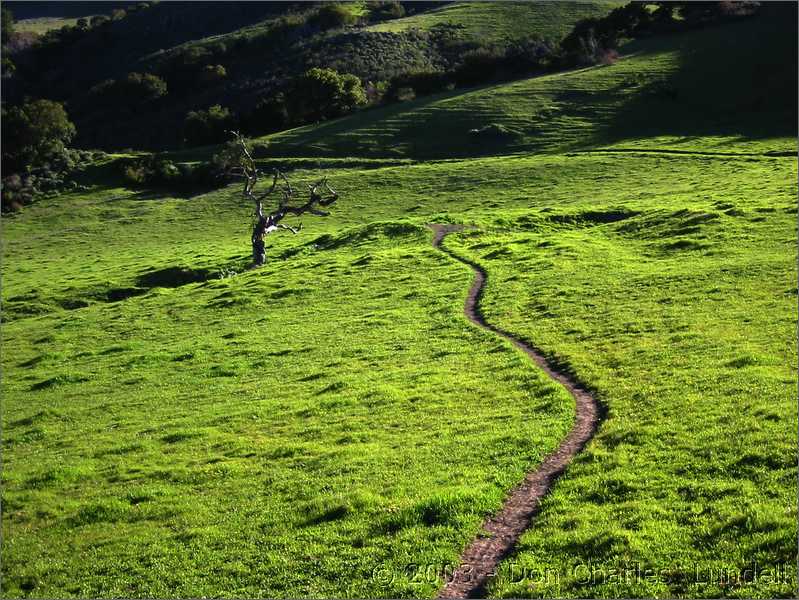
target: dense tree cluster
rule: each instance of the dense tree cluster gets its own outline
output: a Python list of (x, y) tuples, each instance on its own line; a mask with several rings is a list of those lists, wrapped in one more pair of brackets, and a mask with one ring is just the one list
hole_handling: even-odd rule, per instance
[(2, 111), (2, 150), (3, 172), (11, 172), (21, 170), (28, 166), (41, 164), (53, 156), (62, 152), (75, 135), (76, 131), (74, 124), (70, 121), (61, 103), (43, 99), (26, 102), (20, 106), (13, 106)]
[(94, 157), (93, 153), (68, 150), (67, 145), (74, 137), (76, 131), (61, 103), (44, 99), (29, 100), (18, 106), (2, 107), (2, 211), (15, 210), (32, 201), (41, 194), (62, 189), (75, 189), (78, 185), (69, 179), (69, 174), (79, 165), (91, 161)]
[(89, 96), (100, 105), (112, 105), (135, 106), (161, 98), (167, 94), (167, 84), (157, 76), (147, 73), (138, 73), (134, 72), (128, 74), (125, 78), (118, 80), (108, 79), (92, 87), (89, 91)]
[(579, 21), (560, 44), (564, 62), (571, 64), (592, 64), (603, 61), (607, 56), (608, 52), (617, 48), (621, 40), (661, 33), (667, 33), (704, 26), (720, 20), (752, 15), (758, 10), (760, 3), (746, 0), (738, 2), (731, 1), (723, 2), (689, 1), (685, 2), (632, 2), (614, 9), (606, 17), (586, 19)]
[(334, 118), (350, 112), (366, 103), (366, 96), (361, 82), (356, 76), (349, 74), (341, 74), (332, 69), (312, 68), (294, 80), (287, 93), (287, 103), (290, 108), (290, 114), (294, 122), (309, 122)]
[(219, 143), (230, 137), (228, 131), (235, 126), (234, 117), (228, 108), (218, 105), (214, 105), (205, 110), (190, 111), (187, 115), (184, 122), (184, 140), (187, 145), (194, 146)]

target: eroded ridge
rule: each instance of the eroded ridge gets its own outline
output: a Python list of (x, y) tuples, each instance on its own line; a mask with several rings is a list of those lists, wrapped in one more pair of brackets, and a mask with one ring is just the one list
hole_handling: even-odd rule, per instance
[(522, 483), (510, 493), (500, 511), (484, 522), (480, 534), (467, 546), (460, 559), (460, 564), (440, 592), (438, 598), (473, 598), (483, 594), (489, 578), (493, 576), (499, 563), (513, 548), (524, 531), (531, 525), (542, 499), (573, 458), (593, 436), (599, 424), (601, 410), (599, 404), (592, 395), (569, 376), (553, 367), (540, 352), (508, 333), (486, 322), (479, 309), (479, 302), (487, 280), (487, 274), (480, 266), (458, 256), (441, 246), (442, 240), (450, 233), (463, 230), (464, 226), (445, 224), (431, 224), (434, 233), (433, 246), (458, 261), (468, 265), (474, 270), (475, 276), (464, 307), (464, 313), (470, 321), (508, 340), (521, 350), (550, 377), (562, 385), (574, 397), (576, 404), (576, 416), (572, 429), (560, 444), (535, 470), (528, 472)]

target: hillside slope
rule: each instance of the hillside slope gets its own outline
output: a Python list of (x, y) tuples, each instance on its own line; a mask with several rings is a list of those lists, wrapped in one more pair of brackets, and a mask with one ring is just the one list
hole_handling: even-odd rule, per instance
[(612, 8), (624, 4), (620, 1), (602, 0), (593, 2), (566, 1), (506, 2), (455, 2), (414, 15), (369, 26), (368, 31), (399, 32), (413, 29), (426, 30), (442, 25), (449, 25), (458, 29), (464, 38), (494, 42), (501, 42), (536, 35), (546, 39), (559, 40), (566, 35), (577, 21), (584, 18), (605, 16)]
[[(577, 3), (466, 3), (436, 7), (435, 3), (409, 4), (407, 10), (415, 13), (407, 19), (423, 19), (429, 10), (457, 15), (455, 26), (393, 29), (360, 25), (381, 17), (373, 16), (361, 1), (341, 5), (351, 18), (338, 22), (320, 16), (322, 3), (210, 2), (206, 3), (163, 3), (128, 12), (127, 16), (82, 31), (76, 28), (59, 35), (61, 40), (20, 52), (15, 58), (17, 71), (4, 88), (4, 100), (15, 102), (26, 96), (63, 100), (78, 129), (76, 146), (117, 150), (126, 148), (155, 149), (175, 148), (183, 143), (183, 120), (189, 111), (221, 104), (240, 116), (250, 114), (258, 102), (273, 97), (310, 67), (327, 67), (358, 76), (364, 82), (387, 82), (397, 75), (453, 69), (466, 51), (491, 40), (501, 45), (537, 34), (557, 40), (581, 17), (607, 13), (613, 2)], [(153, 100), (131, 104), (122, 97), (110, 101), (97, 91), (106, 81), (123, 79), (131, 72), (155, 74), (166, 82), (166, 93)], [(490, 32), (507, 26), (505, 35), (492, 38)], [(210, 77), (202, 69), (212, 69)]]
[(315, 156), (337, 155), (430, 158), (462, 157), (513, 152), (544, 152), (565, 151), (610, 144), (622, 139), (664, 137), (656, 145), (678, 145), (686, 141), (710, 150), (740, 138), (763, 140), (760, 150), (793, 151), (796, 134), (797, 43), (794, 28), (795, 5), (769, 5), (756, 18), (697, 31), (636, 42), (623, 49), (625, 57), (612, 65), (544, 76), (465, 92), (459, 91), (368, 111), (333, 122), (304, 127), (274, 135), (270, 139), (276, 154)]

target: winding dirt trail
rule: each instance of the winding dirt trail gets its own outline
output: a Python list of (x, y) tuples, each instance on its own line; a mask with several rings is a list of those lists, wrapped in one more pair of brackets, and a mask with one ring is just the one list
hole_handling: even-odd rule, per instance
[(561, 443), (534, 471), (528, 472), (521, 484), (510, 493), (500, 511), (483, 522), (483, 531), (467, 546), (460, 559), (460, 565), (439, 593), (439, 598), (473, 598), (483, 595), (489, 578), (494, 575), (499, 562), (511, 552), (521, 535), (530, 525), (537, 512), (541, 500), (574, 457), (594, 435), (601, 418), (602, 408), (592, 395), (567, 375), (555, 369), (539, 352), (510, 334), (486, 322), (479, 310), (479, 303), (488, 276), (481, 267), (458, 256), (441, 246), (442, 240), (450, 233), (463, 230), (462, 225), (430, 224), (434, 233), (433, 246), (458, 261), (468, 265), (476, 272), (464, 308), (464, 313), (473, 323), (508, 340), (528, 355), (532, 361), (550, 377), (566, 388), (576, 401), (576, 417), (572, 429)]

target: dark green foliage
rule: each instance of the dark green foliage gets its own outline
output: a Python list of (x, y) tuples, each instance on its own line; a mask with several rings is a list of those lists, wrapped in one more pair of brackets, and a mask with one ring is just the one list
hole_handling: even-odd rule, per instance
[(561, 45), (566, 63), (574, 65), (585, 65), (594, 64), (599, 61), (601, 53), (617, 44), (617, 39), (614, 35), (612, 38), (598, 35), (597, 30), (601, 24), (598, 19), (591, 18), (580, 21), (568, 36), (562, 40)]
[(22, 106), (13, 106), (2, 112), (2, 163), (4, 172), (9, 173), (26, 167), (37, 166), (53, 155), (61, 152), (76, 133), (75, 127), (69, 118), (62, 104), (46, 99), (26, 101)]
[(397, 33), (358, 30), (342, 32), (325, 38), (319, 38), (307, 46), (304, 52), (303, 61), (305, 65), (330, 68), (343, 73), (351, 73), (366, 81), (389, 80), (393, 77), (414, 72), (442, 70), (456, 61), (455, 52), (451, 58), (445, 55), (439, 32), (411, 31)]
[[(564, 65), (594, 64), (606, 60), (609, 51), (615, 49), (622, 40), (650, 35), (654, 33), (671, 32), (705, 26), (720, 20), (750, 16), (756, 13), (760, 3), (747, 1), (735, 2), (660, 2), (650, 3), (634, 1), (611, 11), (606, 17), (584, 19), (578, 22), (561, 43), (565, 61)], [(652, 13), (647, 9), (646, 4), (654, 4), (658, 7)]]
[(0, 35), (3, 47), (9, 42), (14, 31), (14, 21), (12, 12), (3, 6), (1, 10), (2, 18), (0, 25)]
[(425, 95), (436, 93), (444, 90), (452, 86), (452, 79), (449, 73), (438, 71), (431, 71), (429, 72), (422, 72), (410, 73), (398, 76), (392, 79), (385, 94), (385, 101), (401, 101), (407, 98), (410, 89), (414, 94)]
[(558, 49), (556, 43), (533, 36), (512, 42), (505, 51), (503, 66), (512, 76), (521, 76), (533, 74), (540, 71), (552, 70), (558, 59)]
[(227, 171), (214, 161), (197, 163), (176, 163), (162, 155), (153, 155), (143, 159), (127, 160), (120, 163), (120, 168), (127, 182), (133, 187), (141, 187), (151, 189), (162, 189), (177, 193), (189, 193), (214, 189), (225, 185), (230, 182)]
[(16, 173), (5, 176), (2, 181), (2, 208), (3, 212), (18, 210), (42, 197), (87, 188), (75, 181), (74, 176), (77, 172), (91, 165), (97, 159), (102, 157), (102, 153), (77, 150), (63, 149), (48, 156), (46, 162), (35, 166), (27, 166)]
[[(386, 84), (394, 78), (417, 73), (449, 73), (442, 89), (432, 79), (415, 81), (417, 85), (394, 85), (409, 93), (393, 94), (393, 98), (425, 94), (447, 88), (467, 53), (502, 52), (511, 39), (485, 51), (480, 43), (466, 40), (463, 27), (441, 23), (415, 30), (381, 31), (364, 28), (344, 28), (358, 21), (359, 6), (343, 3), (233, 3), (223, 5), (164, 3), (140, 11), (125, 7), (129, 14), (122, 20), (103, 17), (89, 21), (90, 28), (74, 27), (49, 33), (29, 55), (10, 88), (13, 94), (48, 95), (54, 90), (67, 103), (80, 131), (75, 143), (81, 147), (165, 149), (181, 143), (186, 113), (217, 104), (245, 117), (240, 125), (250, 133), (266, 133), (348, 112), (367, 100), (337, 102), (319, 109), (303, 105), (296, 111), (288, 100), (296, 78), (312, 67), (353, 74), (364, 83), (373, 82), (369, 103), (381, 101)], [(366, 8), (367, 20), (397, 18), (406, 10), (417, 15), (440, 5), (434, 3), (405, 5), (397, 2), (371, 2)], [(510, 73), (531, 74), (531, 69), (510, 69), (500, 63), (480, 77), (478, 73), (462, 73), (462, 79), (470, 84), (507, 79)], [(139, 81), (142, 90), (129, 95), (122, 84), (132, 71), (159, 78), (168, 89), (168, 94), (146, 89), (147, 81)]]
[(325, 29), (332, 29), (355, 24), (357, 19), (347, 7), (342, 4), (336, 3), (324, 3), (315, 14), (310, 17), (308, 21), (310, 25)]
[(227, 77), (227, 72), (224, 66), (219, 64), (214, 65), (205, 65), (200, 72), (198, 80), (201, 84), (208, 86), (221, 82)]
[[(384, 29), (391, 21), (368, 28), (341, 29), (357, 20), (353, 4), (295, 4), (229, 3), (224, 10), (212, 3), (194, 6), (167, 3), (133, 12), (122, 20), (92, 23), (90, 29), (70, 28), (55, 33), (20, 63), (10, 93), (43, 96), (54, 92), (67, 103), (80, 132), (74, 143), (82, 147), (163, 149), (177, 145), (184, 139), (182, 126), (187, 113), (213, 105), (223, 106), (242, 118), (241, 127), (249, 133), (263, 134), (345, 114), (361, 104), (406, 99), (443, 91), (454, 85), (471, 86), (509, 80), (576, 66), (616, 60), (612, 48), (630, 38), (702, 25), (710, 19), (726, 19), (751, 11), (751, 3), (726, 3), (703, 8), (664, 4), (647, 7), (634, 2), (610, 11), (606, 17), (579, 22), (561, 45), (534, 37), (520, 37), (521, 27), (507, 39), (466, 35), (469, 24), (438, 22), (416, 30)], [(310, 106), (292, 90), (308, 83), (303, 74), (311, 67), (356, 75), (371, 90), (368, 100)], [(420, 14), (433, 6), (371, 1), (366, 7), (370, 19), (399, 16), (403, 9)], [(149, 73), (140, 77), (158, 77), (169, 90), (140, 81), (131, 94), (120, 84), (132, 71)], [(221, 139), (201, 123), (196, 139), (189, 133), (188, 144), (211, 143)], [(175, 26), (190, 20), (196, 33)], [(472, 9), (465, 5), (454, 14), (463, 17)], [(598, 9), (574, 14), (607, 14)], [(10, 72), (14, 67), (4, 59), (4, 69)], [(79, 71), (68, 66), (81, 62)]]
[(230, 110), (219, 105), (214, 105), (205, 110), (192, 111), (187, 114), (184, 123), (184, 142), (189, 146), (207, 145), (221, 142), (230, 137), (228, 131), (235, 127), (235, 120)]
[(2, 21), (0, 24), (0, 35), (2, 39), (2, 46), (3, 46), (1, 71), (3, 76), (10, 76), (15, 72), (16, 66), (9, 56), (6, 46), (10, 41), (14, 32), (14, 22), (12, 12), (5, 7), (2, 7)]
[(366, 98), (364, 90), (359, 79), (351, 74), (342, 74), (330, 69), (312, 68), (294, 81), (287, 94), (287, 104), (292, 120), (299, 123), (333, 118), (345, 114), (366, 103)]
[(119, 105), (135, 107), (140, 104), (156, 100), (167, 94), (167, 84), (158, 76), (147, 73), (134, 73), (128, 74), (125, 78), (118, 81), (111, 79), (103, 81), (89, 90), (89, 94), (93, 101), (105, 106), (112, 105)]
[(167, 94), (167, 87), (165, 82), (155, 75), (150, 74), (130, 73), (123, 82), (122, 87), (122, 91), (130, 97), (139, 102), (144, 102), (157, 99)]
[[(214, 189), (225, 186), (232, 181), (231, 170), (240, 165), (241, 147), (236, 141), (229, 141), (208, 160), (192, 163), (174, 161), (165, 155), (155, 154), (146, 157), (121, 161), (118, 166), (126, 181), (134, 187), (157, 188), (179, 193), (189, 193)], [(267, 147), (265, 143), (250, 145), (253, 155), (257, 158), (263, 158)]]
[(369, 13), (369, 17), (371, 21), (381, 21), (399, 18), (405, 16), (405, 9), (399, 1), (395, 0), (367, 0), (366, 7)]
[(0, 67), (1, 72), (3, 76), (10, 76), (16, 71), (16, 67), (12, 60), (8, 56), (4, 54), (2, 57), (2, 64)]
[(479, 48), (466, 52), (463, 57), (462, 63), (453, 75), (456, 82), (459, 86), (467, 86), (476, 85), (484, 81), (489, 81), (497, 79), (498, 75), (498, 69), (505, 54), (495, 47), (488, 46)]
[(482, 45), (477, 43), (471, 43), (467, 46), (461, 44), (458, 53), (459, 61), (456, 67), (448, 71), (426, 71), (406, 73), (392, 78), (385, 96), (386, 101), (404, 100), (440, 92), (454, 87), (471, 86), (528, 76), (555, 68), (559, 63), (558, 49), (554, 44), (536, 37), (530, 37), (513, 42), (504, 48), (491, 44)]
[(278, 93), (277, 94), (264, 98), (257, 103), (255, 107), (247, 116), (243, 125), (246, 131), (250, 134), (266, 134), (282, 130), (286, 128), (290, 121), (289, 110), (284, 93)]
[[(700, 1), (698, 2), (676, 2), (670, 3), (679, 13), (687, 27), (703, 26), (721, 18), (743, 16), (747, 16), (755, 12), (759, 6), (759, 2), (716, 2)], [(657, 4), (664, 5), (664, 1)]]

